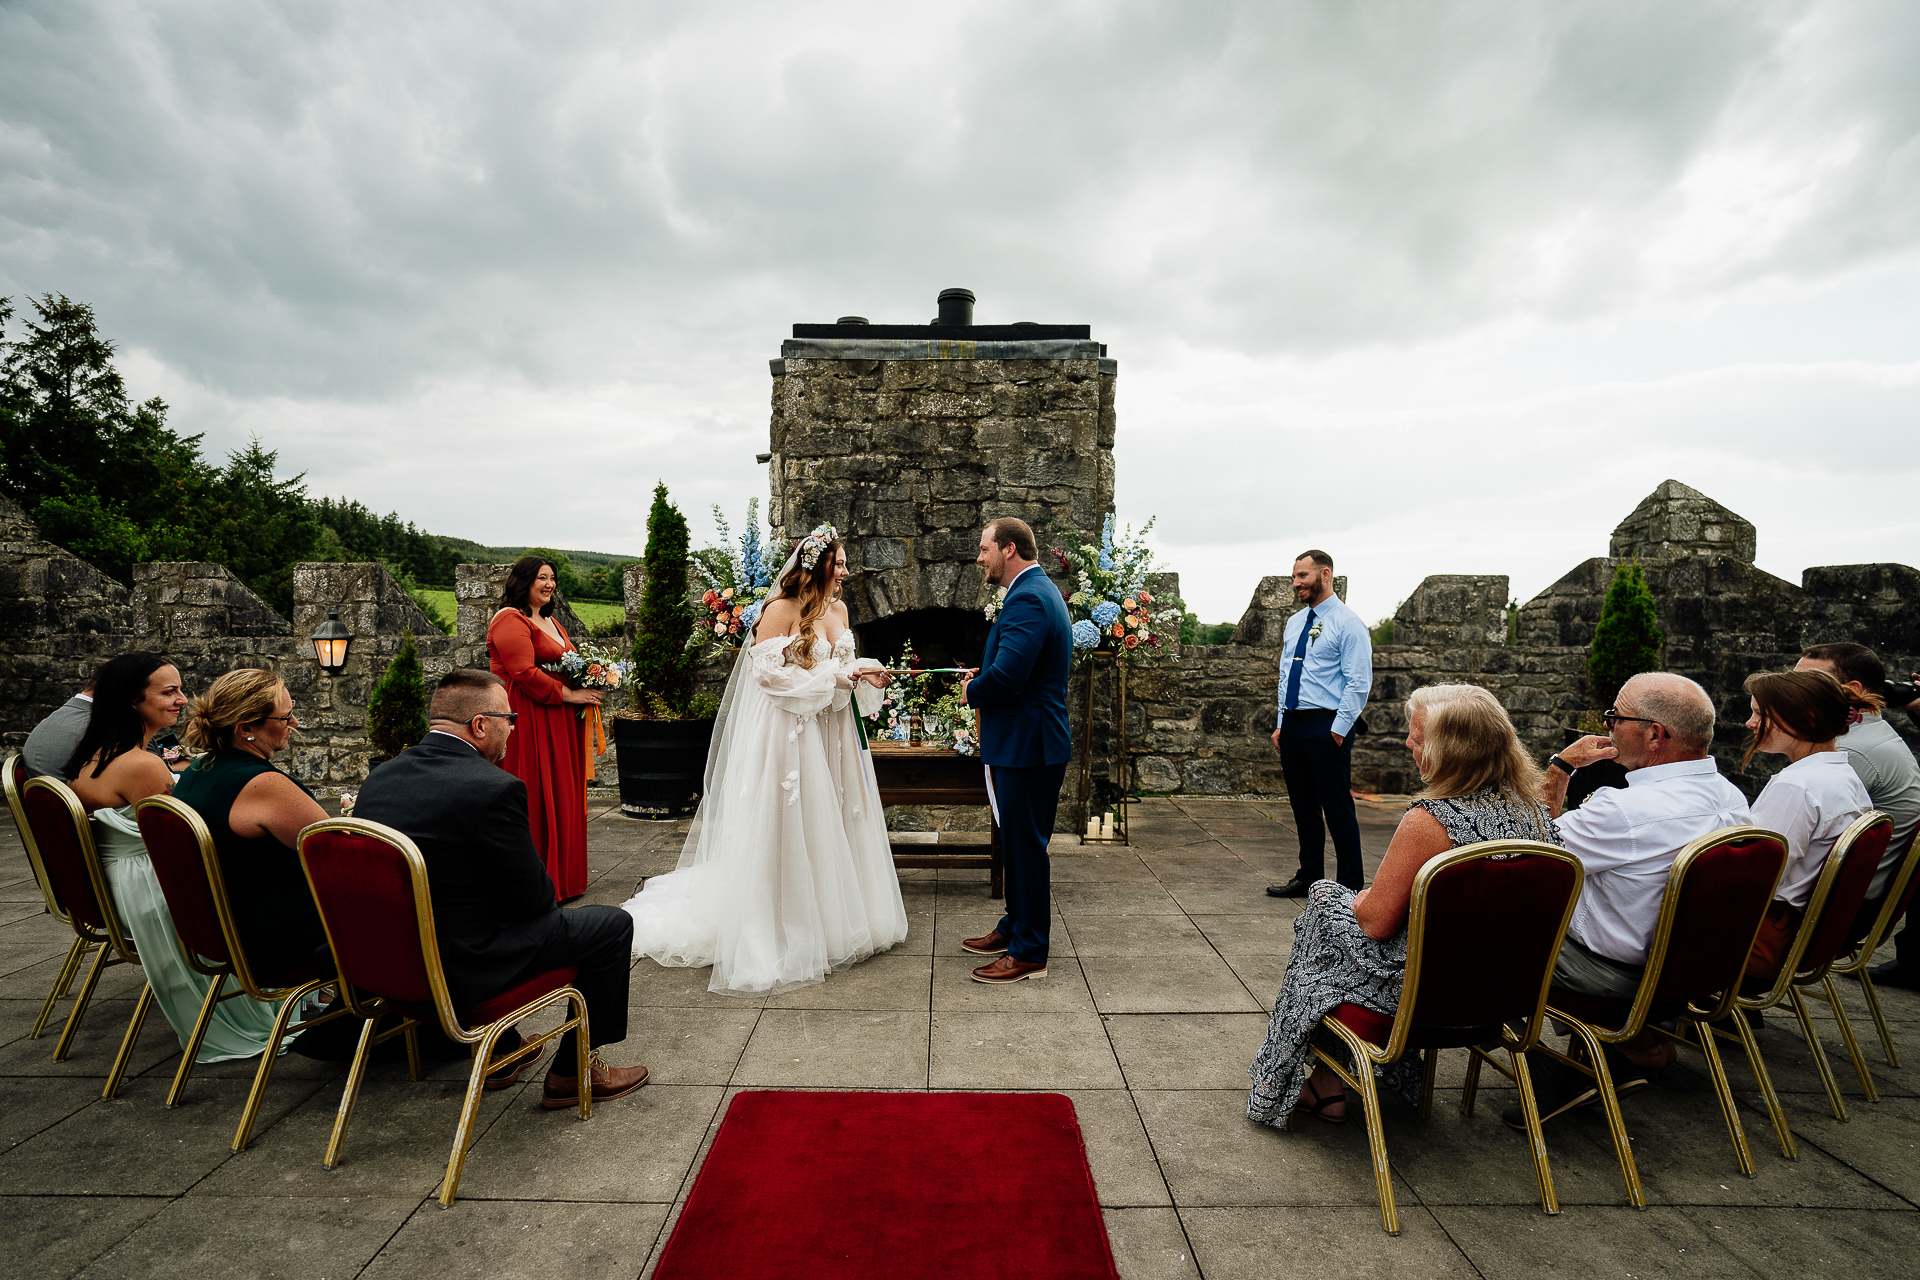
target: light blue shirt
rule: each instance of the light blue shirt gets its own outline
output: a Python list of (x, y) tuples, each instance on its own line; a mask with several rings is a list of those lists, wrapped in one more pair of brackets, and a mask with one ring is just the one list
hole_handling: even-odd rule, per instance
[[(1346, 737), (1366, 704), (1371, 685), (1371, 638), (1367, 626), (1334, 594), (1313, 608), (1318, 635), (1310, 638), (1302, 662), (1303, 668), (1297, 709), (1323, 709), (1337, 712), (1330, 732)], [(1287, 678), (1310, 609), (1300, 607), (1287, 621), (1282, 649), (1278, 687), (1280, 718), (1284, 720)]]

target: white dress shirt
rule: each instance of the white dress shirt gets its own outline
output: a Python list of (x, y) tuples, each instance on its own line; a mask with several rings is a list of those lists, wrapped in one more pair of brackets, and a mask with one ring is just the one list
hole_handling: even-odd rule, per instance
[(1789, 857), (1774, 897), (1797, 909), (1804, 909), (1828, 855), (1840, 834), (1851, 822), (1872, 807), (1868, 794), (1845, 753), (1837, 750), (1811, 754), (1791, 764), (1770, 780), (1752, 805), (1752, 823), (1785, 836), (1789, 847)]
[(1869, 891), (1869, 898), (1880, 898), (1920, 826), (1920, 764), (1899, 734), (1878, 714), (1866, 714), (1861, 722), (1836, 740), (1836, 745), (1845, 753), (1864, 786), (1873, 807), (1888, 813), (1895, 824), (1892, 839)]
[(1569, 926), (1569, 935), (1595, 953), (1629, 965), (1645, 964), (1672, 862), (1690, 842), (1717, 830), (1751, 821), (1744, 795), (1721, 775), (1711, 758), (1646, 767), (1627, 773), (1627, 789), (1603, 788), (1557, 820), (1566, 847), (1582, 860), (1586, 881)]

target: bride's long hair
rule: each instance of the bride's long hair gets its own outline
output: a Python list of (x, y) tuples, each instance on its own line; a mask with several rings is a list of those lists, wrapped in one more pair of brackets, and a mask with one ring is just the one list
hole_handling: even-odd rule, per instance
[(779, 582), (778, 596), (796, 601), (800, 610), (800, 620), (796, 636), (786, 652), (792, 664), (810, 669), (814, 666), (813, 647), (817, 633), (817, 622), (828, 610), (836, 597), (834, 576), (842, 543), (836, 538), (826, 543), (810, 569), (798, 559)]

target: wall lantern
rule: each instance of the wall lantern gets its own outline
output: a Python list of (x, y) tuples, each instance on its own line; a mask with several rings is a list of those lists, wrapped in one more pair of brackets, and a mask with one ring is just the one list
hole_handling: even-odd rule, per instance
[(327, 675), (337, 677), (343, 672), (348, 659), (348, 651), (352, 638), (351, 634), (338, 619), (338, 610), (328, 610), (327, 619), (311, 636), (319, 666)]

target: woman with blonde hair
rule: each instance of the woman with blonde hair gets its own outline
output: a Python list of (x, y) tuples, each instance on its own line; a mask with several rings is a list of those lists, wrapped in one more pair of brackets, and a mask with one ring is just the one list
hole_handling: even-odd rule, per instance
[(814, 529), (792, 552), (756, 624), (753, 642), (740, 651), (714, 728), (702, 801), (675, 871), (649, 880), (625, 906), (635, 921), (633, 952), (669, 966), (712, 967), (711, 992), (760, 996), (809, 985), (905, 939), (907, 922), (870, 756), (864, 751), (852, 704), (856, 689), (872, 710), (887, 680), (878, 662), (857, 657), (847, 610), (838, 593), (847, 573), (844, 552), (831, 525)]
[[(1489, 840), (1526, 840), (1561, 845), (1560, 835), (1539, 797), (1541, 772), (1524, 750), (1504, 709), (1485, 688), (1454, 684), (1417, 689), (1407, 701), (1408, 746), (1426, 786), (1400, 822), (1371, 887), (1357, 894), (1328, 879), (1314, 883), (1294, 924), (1296, 938), (1262, 1048), (1250, 1068), (1249, 1118), (1281, 1128), (1296, 1108), (1337, 1124), (1347, 1117), (1340, 1079), (1324, 1064), (1308, 1075), (1309, 1044), (1325, 1014), (1345, 1002), (1391, 1016), (1397, 1007), (1406, 960), (1406, 926), (1413, 882), (1422, 865), (1453, 848)], [(1389, 1083), (1404, 1090), (1418, 1088), (1418, 1070), (1410, 1060), (1389, 1070)]]
[(240, 669), (223, 674), (192, 704), (183, 738), (189, 749), (200, 753), (175, 786), (174, 797), (197, 811), (211, 832), (238, 932), (251, 963), (264, 975), (294, 973), (312, 963), (327, 940), (294, 845), (301, 829), (328, 816), (304, 786), (272, 764), (273, 757), (287, 749), (299, 723), (291, 693), (278, 675), (266, 670)]

